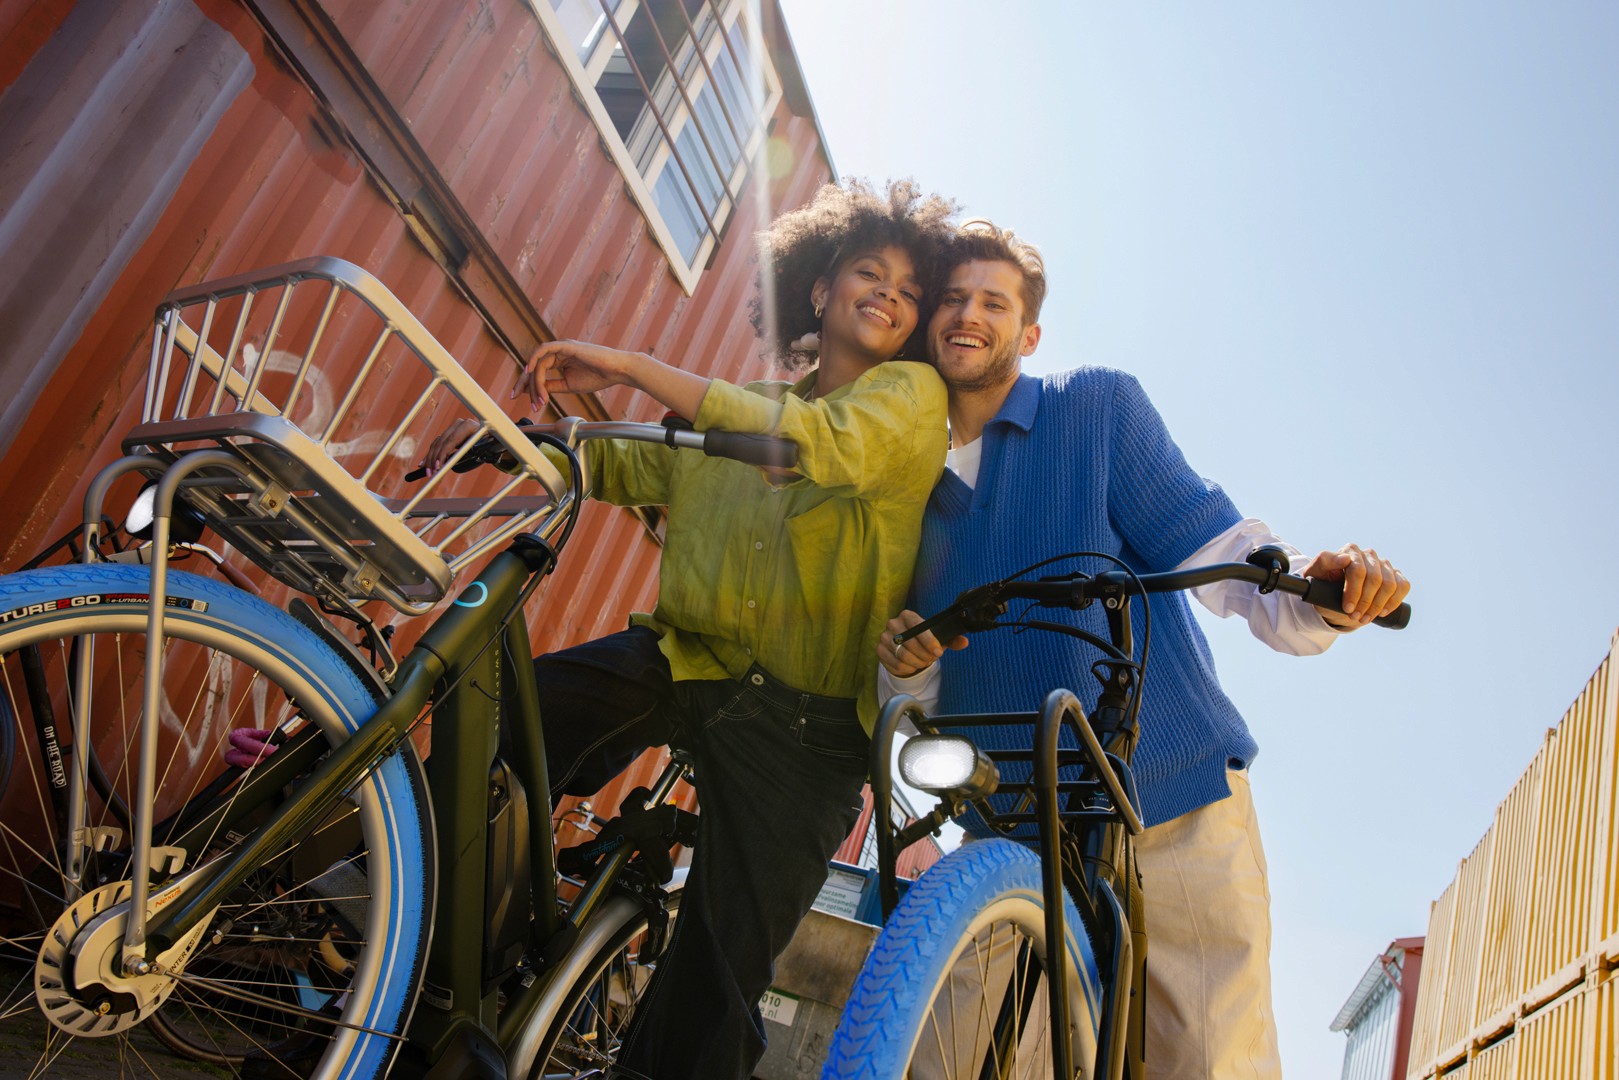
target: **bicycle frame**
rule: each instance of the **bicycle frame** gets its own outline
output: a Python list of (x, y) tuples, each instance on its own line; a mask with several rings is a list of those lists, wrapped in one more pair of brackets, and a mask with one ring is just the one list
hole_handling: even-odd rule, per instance
[[(1097, 933), (1098, 960), (1110, 974), (1102, 998), (1096, 1076), (1119, 1080), (1125, 1065), (1133, 987), (1142, 961), (1132, 939), (1132, 921), (1118, 895), (1116, 883), (1129, 864), (1126, 844), (1143, 829), (1128, 759), (1136, 735), (1121, 709), (1103, 729), (1106, 746), (1074, 693), (1059, 688), (1048, 693), (1040, 712), (927, 717), (916, 700), (904, 694), (888, 701), (872, 734), (871, 781), (875, 806), (888, 807), (892, 797), (892, 744), (902, 722), (908, 718), (920, 732), (935, 733), (981, 726), (1034, 726), (1033, 747), (1027, 751), (981, 751), (997, 762), (1029, 761), (1033, 768), (1020, 809), (998, 814), (981, 799), (972, 803), (996, 830), (1006, 832), (1028, 823), (1037, 826), (1043, 897), (1054, 1077), (1074, 1077), (1073, 1050), (1066, 1035), (1070, 1031), (1068, 974), (1063, 955), (1066, 932), (1063, 898), (1065, 884)], [(885, 814), (875, 814), (880, 896), (885, 922), (898, 902), (896, 864), (898, 852), (966, 808), (948, 797), (930, 815), (897, 830)], [(1109, 613), (1113, 638), (1127, 646), (1131, 637), (1127, 602)], [(1115, 698), (1128, 688), (1122, 684), (1103, 688), (1098, 714), (1119, 708)], [(1065, 726), (1074, 734), (1079, 749), (1063, 749), (1060, 737)], [(1061, 780), (1061, 769), (1078, 765), (1085, 770), (1077, 780)], [(996, 1045), (1008, 1045), (1007, 1033), (995, 1032)], [(1074, 847), (1074, 858), (1065, 858), (1064, 846)]]
[[(430, 919), (435, 930), (424, 967), (423, 990), (406, 1038), (431, 1063), (463, 1032), (507, 1046), (526, 1032), (586, 924), (613, 899), (613, 886), (636, 851), (629, 844), (604, 857), (564, 913), (558, 902), (554, 841), (550, 827), (529, 829), (533, 917), (524, 954), (538, 960), (496, 1019), (499, 979), (487, 975), (486, 867), (490, 770), (502, 724), (510, 732), (513, 773), (543, 822), (549, 823), (550, 791), (528, 631), (519, 606), (532, 579), (549, 572), (556, 560), (548, 539), (560, 532), (567, 513), (558, 511), (537, 534), (521, 535), (487, 564), (399, 662), (386, 697), (372, 717), (331, 752), (313, 728), (301, 731), (242, 779), (229, 801), (202, 809), (166, 850), (154, 853), (150, 776), (156, 724), (143, 719), (140, 803), (134, 809), (133, 888), (123, 953), (129, 971), (152, 972), (160, 955), (210, 917), (226, 896), (276, 853), (297, 845), (325, 809), (357, 787), (375, 765), (404, 746), (425, 709), (431, 706), (436, 739), (426, 770), (433, 799), (433, 828), (438, 854)], [(148, 456), (125, 457), (99, 474), (86, 494), (85, 561), (93, 561), (102, 499), (115, 480), (131, 471), (163, 469), (155, 507), (151, 594), (148, 600), (147, 718), (157, 716), (156, 687), (160, 686), (169, 520), (176, 495), (200, 467), (232, 468), (231, 455), (205, 449), (170, 464)], [(275, 799), (276, 810), (229, 855), (188, 871), (169, 886), (161, 910), (148, 912), (151, 871), (175, 849), (198, 850), (190, 841), (240, 822)], [(70, 872), (82, 876), (92, 837), (84, 830), (87, 777), (79, 755), (69, 789)], [(88, 745), (90, 655), (80, 656), (75, 701), (75, 745)], [(686, 768), (672, 762), (657, 782), (649, 804), (667, 800)], [(516, 1053), (533, 1054), (540, 1032)], [(303, 775), (295, 790), (284, 796), (288, 783)]]

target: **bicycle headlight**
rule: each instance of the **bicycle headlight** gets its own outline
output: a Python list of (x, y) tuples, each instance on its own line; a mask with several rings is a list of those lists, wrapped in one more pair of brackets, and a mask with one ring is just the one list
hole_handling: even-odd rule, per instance
[(917, 735), (905, 743), (899, 754), (899, 768), (902, 778), (913, 787), (939, 795), (950, 794), (969, 800), (993, 793), (999, 782), (998, 768), (970, 739), (954, 734)]
[[(157, 481), (149, 481), (137, 494), (124, 521), (124, 528), (127, 533), (141, 540), (150, 540), (154, 517)], [(193, 543), (200, 538), (205, 528), (205, 523), (201, 514), (193, 508), (176, 502), (170, 524), (170, 539), (173, 544)]]

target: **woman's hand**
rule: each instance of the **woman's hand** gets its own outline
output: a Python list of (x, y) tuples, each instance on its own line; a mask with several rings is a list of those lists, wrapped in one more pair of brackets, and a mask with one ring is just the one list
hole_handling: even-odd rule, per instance
[(1335, 552), (1321, 551), (1303, 572), (1303, 576), (1343, 582), (1343, 612), (1318, 609), (1329, 624), (1341, 630), (1352, 630), (1393, 612), (1404, 600), (1411, 588), (1409, 580), (1389, 561), (1381, 557), (1372, 549), (1364, 549), (1349, 543)]
[(652, 359), (644, 355), (579, 341), (557, 340), (542, 345), (533, 353), (510, 394), (513, 398), (525, 392), (535, 410), (544, 405), (554, 392), (583, 393), (601, 390), (613, 385), (634, 384), (631, 373)]
[(462, 418), (453, 423), (429, 443), (418, 464), (430, 477), (436, 474), (461, 445), (480, 428), (478, 421), (468, 418)]

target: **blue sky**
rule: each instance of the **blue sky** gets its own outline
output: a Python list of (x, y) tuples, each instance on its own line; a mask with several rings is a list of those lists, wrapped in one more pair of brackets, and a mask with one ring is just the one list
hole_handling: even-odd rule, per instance
[(1041, 245), (1052, 283), (1033, 372), (1097, 362), (1139, 375), (1193, 465), (1307, 552), (1352, 540), (1376, 546), (1410, 572), (1417, 618), (1404, 634), (1368, 630), (1307, 661), (1272, 654), (1237, 625), (1205, 619), (1224, 683), (1262, 744), (1252, 775), (1272, 873), (1275, 994), (1288, 1080), (1337, 1078), (1345, 1043), (1326, 1028), (1372, 958), (1394, 937), (1424, 933), (1430, 906), (1488, 826), (1495, 808), (1606, 653), (1619, 618), (1619, 583), (1599, 553), (1619, 532), (1612, 474), (1619, 401), (1619, 63), (1619, 6), (1604, 3), (1382, 2), (1341, 5), (782, 0), (836, 164), (843, 175), (912, 176)]

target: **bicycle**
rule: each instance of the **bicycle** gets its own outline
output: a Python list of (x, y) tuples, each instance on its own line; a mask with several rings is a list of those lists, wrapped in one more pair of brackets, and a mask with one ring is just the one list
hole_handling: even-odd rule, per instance
[[(884, 927), (857, 978), (831, 1043), (823, 1080), (858, 1080), (1071, 1077), (1143, 1078), (1142, 1023), (1148, 1000), (1145, 967), (1147, 944), (1132, 838), (1143, 829), (1130, 762), (1140, 729), (1137, 720), (1150, 643), (1150, 608), (1137, 660), (1131, 616), (1132, 598), (1235, 579), (1296, 595), (1317, 606), (1340, 607), (1342, 585), (1290, 575), (1282, 549), (1263, 546), (1242, 562), (1138, 576), (1112, 556), (1084, 553), (1062, 556), (965, 592), (948, 608), (895, 638), (898, 643), (930, 628), (940, 641), (1006, 626), (1069, 634), (1101, 654), (1091, 670), (1101, 687), (1089, 715), (1070, 690), (1052, 689), (1038, 712), (927, 717), (916, 700), (902, 694), (886, 704), (872, 736), (873, 801), (886, 806), (892, 792), (891, 755), (895, 735), (907, 720), (918, 730), (898, 756), (903, 777), (942, 800), (930, 814), (902, 828), (875, 814)], [(956, 848), (898, 897), (894, 859), (905, 847), (964, 813), (987, 836)], [(1106, 610), (1106, 639), (1078, 626), (1029, 616), (1036, 607), (1082, 610), (1095, 602)], [(1120, 569), (1019, 580), (1047, 563), (1086, 556), (1109, 560)], [(1403, 628), (1411, 610), (1404, 604), (1378, 625)], [(1012, 600), (1029, 601), (1031, 606), (1002, 622)]]
[[(678, 756), (609, 821), (582, 810), (578, 845), (559, 849), (545, 826), (551, 802), (524, 606), (557, 562), (582, 505), (581, 439), (638, 439), (787, 468), (797, 448), (781, 439), (651, 424), (575, 421), (518, 427), (378, 280), (348, 262), (320, 257), (175, 291), (159, 305), (141, 423), (87, 490), (78, 562), (0, 577), (0, 720), (11, 725), (0, 839), (0, 950), (27, 973), (0, 998), (0, 1018), (37, 1012), (47, 1033), (31, 1074), (78, 1071), (63, 1053), (76, 1039), (115, 1038), (119, 1062), (155, 1074), (132, 1035), (146, 1029), (172, 1052), (262, 1076), (569, 1076), (610, 1063), (679, 907), (670, 847), (693, 842), (693, 818), (671, 800), (689, 765)], [(203, 524), (282, 585), (317, 599), (281, 610), (227, 583), (169, 568)], [(405, 499), (378, 493), (403, 472), (417, 431), (445, 408), (471, 413), (480, 433)], [(102, 507), (114, 485), (133, 472), (155, 485), (136, 563), (109, 561)], [(422, 615), (451, 601), (400, 658), (362, 604), (379, 600), (402, 614)], [(511, 473), (490, 497), (434, 496), (451, 474), (494, 460)], [(219, 760), (231, 732), (246, 727), (270, 730), (275, 751), (243, 771)], [(365, 361), (338, 401), (317, 360), (359, 342)], [(425, 722), (435, 734), (425, 763), (412, 739)], [(483, 569), (456, 591), (457, 577), (487, 556)], [(353, 624), (357, 646), (331, 620)]]

